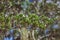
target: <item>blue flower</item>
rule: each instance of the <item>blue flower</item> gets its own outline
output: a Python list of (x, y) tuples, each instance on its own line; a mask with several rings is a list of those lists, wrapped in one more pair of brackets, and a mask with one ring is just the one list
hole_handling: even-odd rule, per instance
[(10, 40), (14, 40), (14, 37), (12, 36), (11, 35)]
[(7, 37), (5, 37), (4, 40), (11, 40)]
[(34, 2), (34, 0), (29, 0), (29, 2)]
[(14, 37), (13, 36), (7, 37), (9, 36), (5, 37), (4, 36), (4, 40), (14, 40)]
[(59, 27), (57, 24), (55, 26), (54, 24), (52, 28), (54, 29), (58, 29)]
[(47, 33), (51, 30), (47, 29), (43, 32), (46, 34), (49, 34)]

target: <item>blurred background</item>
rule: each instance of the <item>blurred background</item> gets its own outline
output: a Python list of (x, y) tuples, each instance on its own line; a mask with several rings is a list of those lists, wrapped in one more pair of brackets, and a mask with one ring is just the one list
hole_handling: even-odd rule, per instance
[(60, 40), (60, 0), (0, 0), (0, 40)]

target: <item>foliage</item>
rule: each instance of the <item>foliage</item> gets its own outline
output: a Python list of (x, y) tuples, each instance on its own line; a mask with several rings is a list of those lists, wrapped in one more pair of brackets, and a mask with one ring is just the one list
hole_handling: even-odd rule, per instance
[[(15, 27), (18, 28), (19, 25), (19, 29), (21, 25), (21, 28), (25, 28), (25, 30), (23, 32), (25, 32), (25, 30), (27, 31), (27, 27), (29, 27), (30, 26), (31, 28), (30, 29), (32, 29), (32, 32), (29, 32), (31, 33), (36, 30), (37, 28), (42, 29), (44, 30), (52, 26), (55, 22), (58, 21), (57, 23), (60, 22), (60, 18), (59, 17), (60, 17), (60, 8), (58, 6), (60, 6), (57, 4), (58, 0), (55, 1), (55, 0), (52, 0), (52, 2), (49, 2), (47, 3), (46, 1), (48, 0), (42, 0), (40, 3), (38, 0), (35, 0), (35, 1), (34, 0), (17, 0), (17, 1), (16, 0), (2, 0), (0, 1), (0, 30), (2, 30), (4, 32), (4, 29), (6, 31), (7, 29), (10, 30), (14, 28), (14, 25)], [(40, 31), (39, 32), (36, 32), (38, 34)], [(35, 30), (34, 30), (35, 27)], [(32, 34), (30, 35), (31, 36)], [(29, 29), (29, 28), (28, 28)], [(22, 30), (23, 30), (23, 29)], [(31, 30), (30, 30), (31, 31)], [(1, 32), (1, 31), (0, 31)], [(16, 32), (17, 33), (17, 32)], [(27, 32), (26, 32), (27, 33)], [(41, 32), (42, 33), (42, 32)]]

